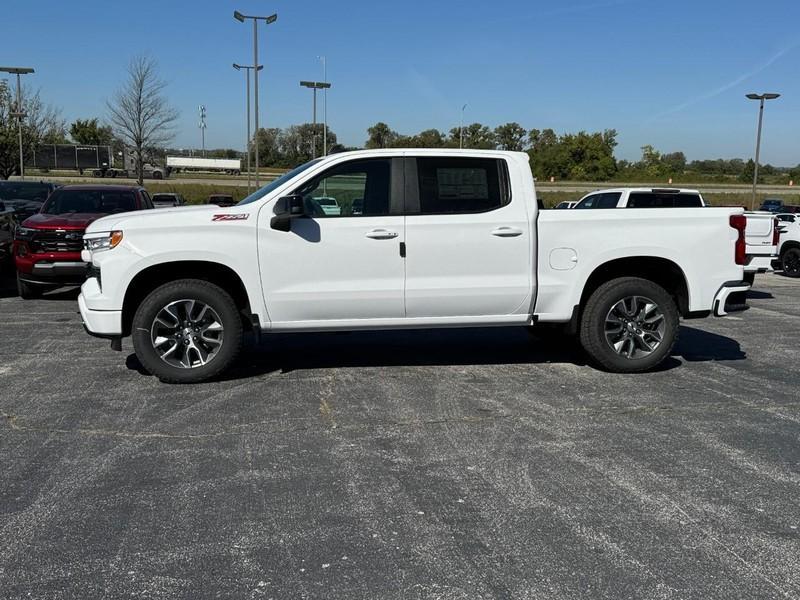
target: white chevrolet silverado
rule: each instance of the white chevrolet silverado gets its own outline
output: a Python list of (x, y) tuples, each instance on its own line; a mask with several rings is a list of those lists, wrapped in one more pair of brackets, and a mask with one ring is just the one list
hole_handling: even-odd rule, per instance
[[(121, 337), (132, 336), (136, 355), (147, 370), (167, 382), (196, 382), (214, 376), (230, 365), (239, 352), (245, 329), (257, 333), (403, 328), (561, 325), (579, 338), (591, 360), (608, 371), (633, 372), (651, 369), (668, 356), (676, 340), (680, 318), (722, 316), (735, 308), (730, 295), (750, 288), (743, 278), (745, 219), (740, 208), (672, 209), (632, 209), (621, 211), (539, 210), (528, 155), (514, 152), (413, 149), (349, 152), (311, 161), (278, 178), (233, 207), (200, 206), (114, 215), (97, 220), (87, 229), (83, 259), (91, 265), (78, 302), (87, 332), (112, 339), (112, 348), (121, 349)], [(338, 210), (329, 210), (333, 198)]]

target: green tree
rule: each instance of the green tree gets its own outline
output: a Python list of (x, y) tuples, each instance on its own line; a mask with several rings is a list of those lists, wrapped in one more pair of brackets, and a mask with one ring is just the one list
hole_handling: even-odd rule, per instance
[(511, 151), (523, 151), (527, 132), (522, 126), (515, 122), (510, 122), (495, 128), (494, 133), (497, 146), (501, 149)]
[[(494, 133), (489, 127), (478, 123), (473, 123), (463, 128), (463, 147), (474, 149), (494, 149), (496, 145)], [(461, 134), (461, 128), (455, 127), (450, 130), (450, 137), (449, 142), (455, 147), (459, 147), (459, 142)]]
[[(66, 139), (66, 126), (58, 110), (42, 102), (39, 92), (29, 93), (22, 89), (24, 119), (22, 123), (23, 151), (23, 159), (26, 164), (31, 160), (36, 146), (43, 143), (64, 143)], [(19, 148), (17, 119), (11, 114), (16, 112), (16, 94), (5, 81), (0, 81), (0, 178), (5, 179), (19, 171)]]
[(365, 144), (366, 148), (371, 149), (387, 148), (394, 147), (399, 135), (394, 131), (384, 122), (379, 122), (367, 129), (369, 137)]
[(97, 118), (90, 119), (76, 119), (70, 126), (70, 135), (75, 143), (79, 144), (96, 145), (111, 145), (113, 138), (112, 127), (100, 125)]

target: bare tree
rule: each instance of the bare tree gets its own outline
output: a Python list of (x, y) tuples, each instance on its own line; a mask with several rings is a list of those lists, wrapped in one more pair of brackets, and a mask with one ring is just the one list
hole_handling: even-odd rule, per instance
[(128, 79), (107, 103), (111, 123), (116, 133), (132, 150), (135, 163), (138, 183), (143, 184), (143, 170), (145, 148), (162, 145), (171, 140), (175, 134), (174, 124), (178, 117), (178, 111), (171, 107), (162, 93), (167, 83), (159, 78), (156, 60), (146, 56), (137, 56), (132, 59), (127, 69)]

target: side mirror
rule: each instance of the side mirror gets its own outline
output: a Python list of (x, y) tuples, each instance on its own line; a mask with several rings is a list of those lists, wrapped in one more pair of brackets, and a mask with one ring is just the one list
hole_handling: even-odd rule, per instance
[(275, 216), (271, 220), (270, 227), (276, 230), (288, 232), (291, 228), (291, 219), (305, 215), (305, 208), (303, 196), (299, 194), (293, 194), (278, 199), (275, 205), (274, 212)]

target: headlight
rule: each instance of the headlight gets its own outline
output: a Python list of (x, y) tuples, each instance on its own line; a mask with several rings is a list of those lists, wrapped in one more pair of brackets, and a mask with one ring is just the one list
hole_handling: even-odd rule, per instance
[(92, 252), (98, 252), (115, 248), (123, 239), (123, 231), (112, 231), (112, 232), (84, 235), (84, 248)]
[(19, 240), (28, 241), (32, 238), (36, 231), (35, 229), (18, 226), (15, 228), (14, 235), (15, 239)]

